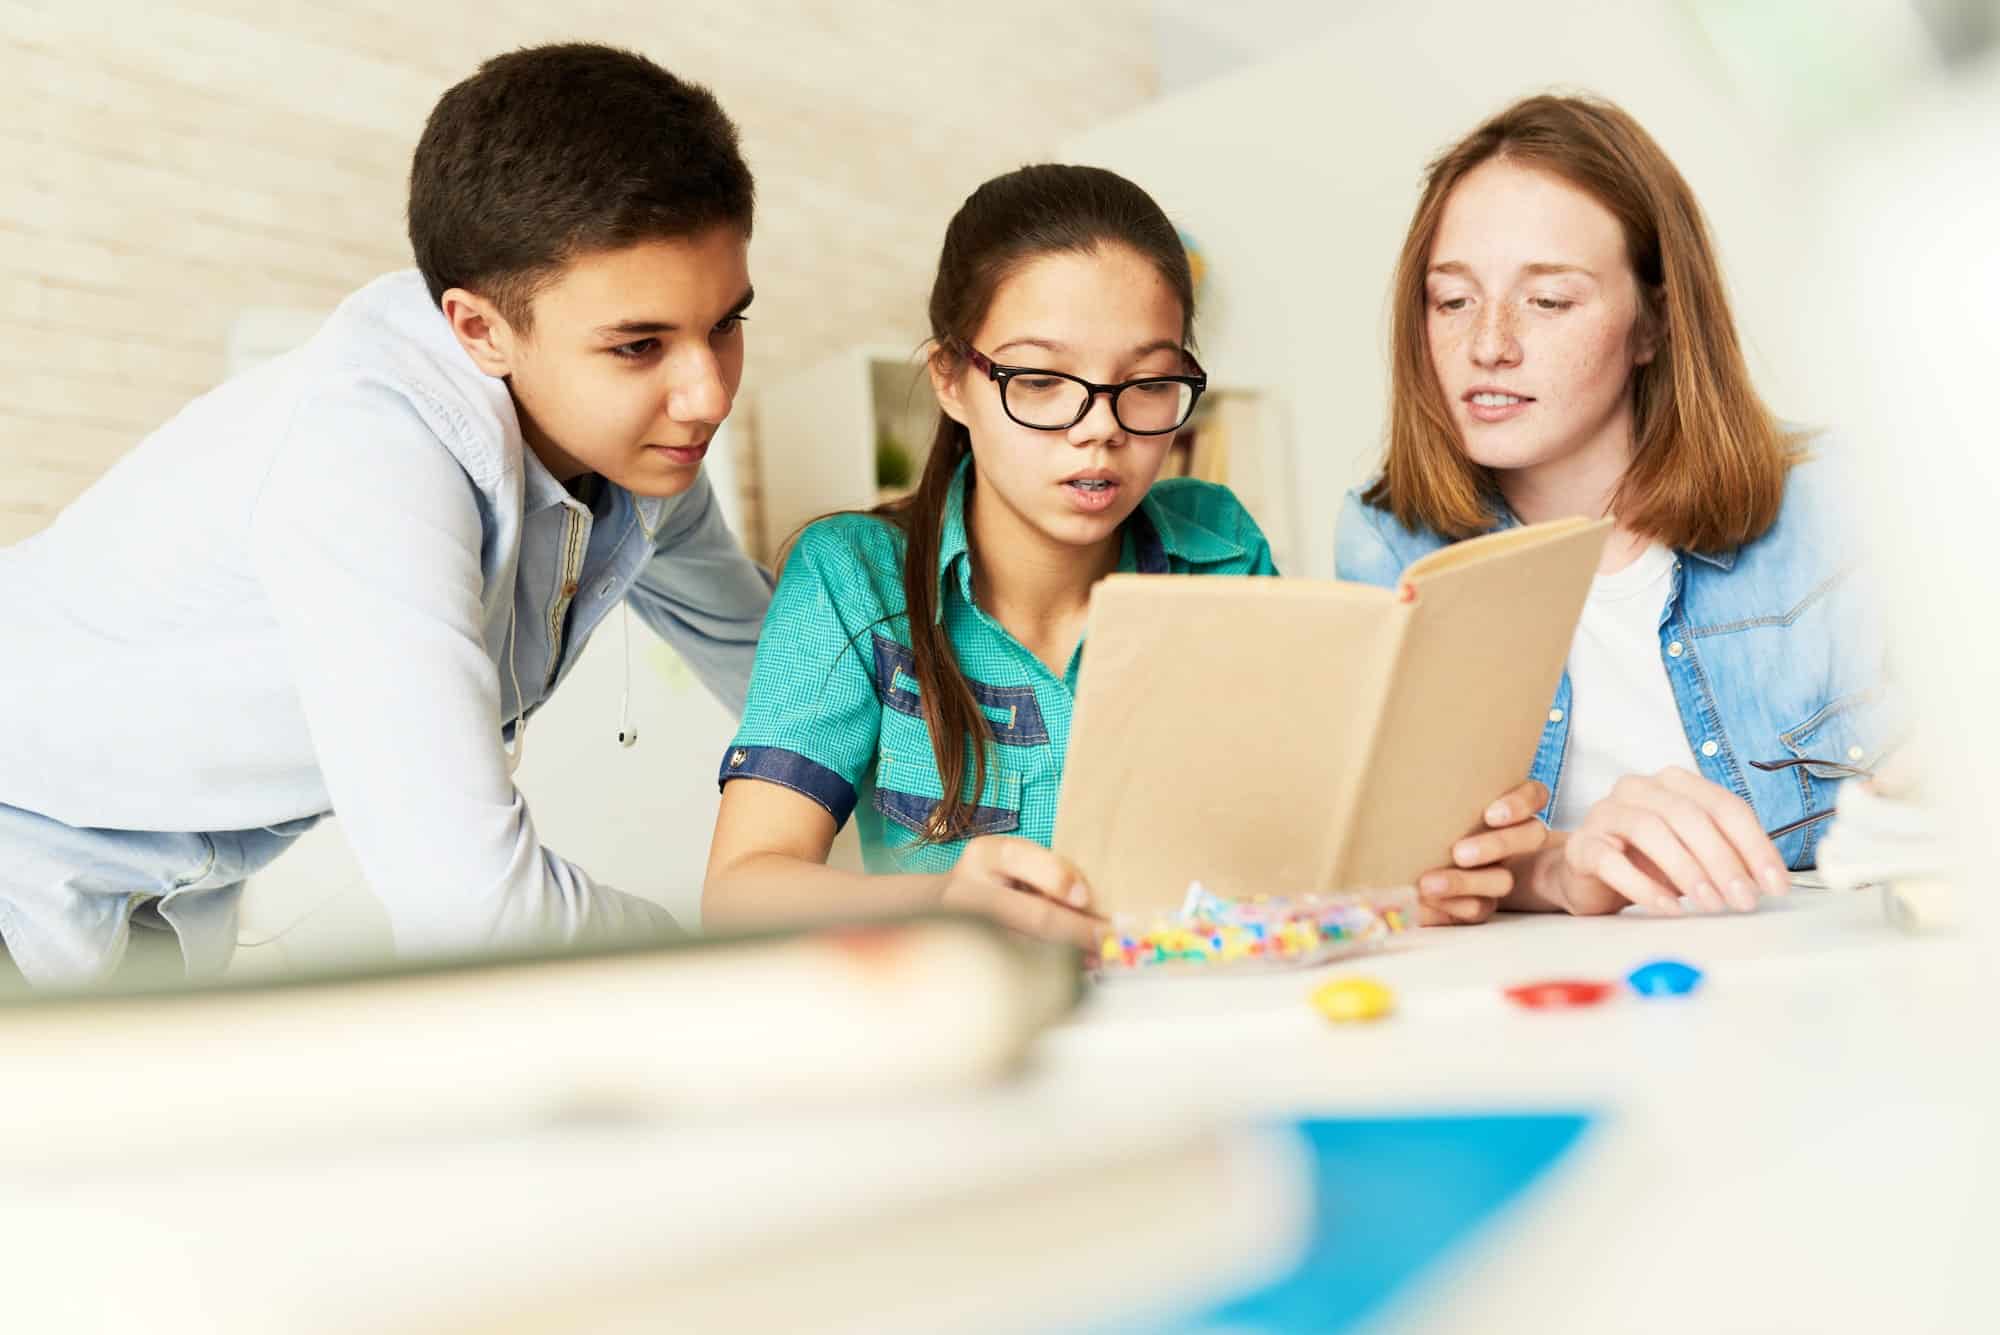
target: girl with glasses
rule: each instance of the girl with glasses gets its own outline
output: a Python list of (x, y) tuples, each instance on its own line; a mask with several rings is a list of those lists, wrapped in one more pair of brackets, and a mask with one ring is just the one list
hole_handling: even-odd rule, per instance
[(1506, 109), (1432, 164), (1394, 279), (1391, 425), (1382, 475), (1346, 501), (1335, 544), (1340, 577), (1390, 586), (1409, 562), (1450, 542), (1509, 525), (1579, 515), (1616, 518), (1531, 773), (1554, 795), (1546, 813), (1558, 832), (1547, 847), (1517, 862), (1504, 907), (1603, 914), (1638, 903), (1659, 911), (1755, 909), (1761, 895), (1786, 893), (1789, 867), (1809, 868), (1839, 781), (1873, 763), (1892, 734), (1883, 713), (1886, 655), (1850, 566), (1854, 545), (1839, 519), (1838, 458), (1781, 425), (1751, 385), (1713, 248), (1692, 191), (1651, 137), (1620, 109), (1595, 99), (1536, 96)]
[[(835, 515), (806, 527), (789, 553), (762, 638), (741, 730), (721, 761), (723, 796), (704, 895), (704, 920), (717, 923), (904, 910), (942, 904), (984, 912), (1021, 931), (1091, 946), (1102, 929), (1080, 874), (1049, 850), (1092, 584), (1113, 571), (1214, 575), (1275, 575), (1265, 537), (1227, 488), (1186, 478), (1155, 481), (1171, 441), (1207, 385), (1190, 349), (1195, 300), (1188, 259), (1175, 230), (1151, 197), (1113, 172), (1042, 164), (992, 179), (972, 194), (949, 224), (930, 301), (930, 374), (942, 414), (916, 493), (872, 512)], [(1545, 836), (1531, 815), (1543, 797), (1530, 783), (1497, 801), (1486, 862), (1529, 850)], [(870, 875), (825, 866), (836, 832), (853, 817)]]

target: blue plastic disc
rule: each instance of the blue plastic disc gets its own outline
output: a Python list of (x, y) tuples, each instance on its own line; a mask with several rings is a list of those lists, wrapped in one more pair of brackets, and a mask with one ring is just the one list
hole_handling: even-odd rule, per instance
[(1703, 976), (1702, 971), (1681, 961), (1669, 959), (1661, 959), (1646, 963), (1633, 970), (1627, 977), (1628, 984), (1638, 993), (1645, 996), (1674, 996), (1685, 995), (1695, 990)]

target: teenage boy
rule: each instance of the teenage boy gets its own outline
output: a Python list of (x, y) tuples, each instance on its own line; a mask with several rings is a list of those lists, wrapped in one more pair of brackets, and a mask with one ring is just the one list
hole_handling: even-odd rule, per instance
[(412, 160), (408, 220), (418, 270), (380, 278), (345, 300), (311, 342), (198, 398), (121, 460), (42, 533), (0, 555), (0, 939), (30, 983), (84, 981), (116, 966), (134, 923), (172, 929), (189, 974), (219, 972), (233, 951), (241, 885), (325, 813), (336, 810), (368, 881), (387, 907), (399, 950), (428, 951), (574, 939), (671, 925), (659, 907), (601, 886), (543, 846), (510, 774), (532, 717), (621, 599), (670, 642), (725, 704), (740, 710), (770, 586), (732, 537), (699, 466), (741, 379), (754, 187), (733, 126), (712, 95), (633, 53), (568, 44), (503, 54), (442, 96)]

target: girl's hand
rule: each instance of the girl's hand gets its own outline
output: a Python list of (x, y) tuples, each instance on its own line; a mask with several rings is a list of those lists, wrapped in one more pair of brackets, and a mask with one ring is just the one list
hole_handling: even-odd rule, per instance
[(1462, 839), (1451, 849), (1452, 866), (1427, 872), (1418, 880), (1420, 921), (1425, 926), (1471, 924), (1485, 921), (1515, 888), (1517, 867), (1545, 848), (1550, 831), (1536, 815), (1548, 802), (1548, 791), (1540, 782), (1528, 781), (1503, 794), (1485, 812), (1485, 829)]
[(1733, 793), (1684, 769), (1671, 767), (1652, 777), (1626, 776), (1588, 813), (1583, 825), (1540, 856), (1533, 876), (1537, 897), (1573, 914), (1615, 913), (1634, 903), (1665, 913), (1680, 913), (1685, 898), (1710, 911), (1754, 911), (1761, 892), (1780, 896), (1789, 892), (1789, 875), (1780, 854), (1764, 832), (1752, 808)]
[(1090, 895), (1082, 876), (1071, 863), (1030, 839), (995, 835), (969, 840), (955, 867), (945, 876), (938, 896), (941, 905), (980, 913), (1027, 935), (1094, 949), (1100, 944), (1106, 924), (1089, 911)]

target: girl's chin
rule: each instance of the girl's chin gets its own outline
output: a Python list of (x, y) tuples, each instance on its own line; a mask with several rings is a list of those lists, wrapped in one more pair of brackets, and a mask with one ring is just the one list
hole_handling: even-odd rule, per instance
[(1066, 545), (1089, 548), (1116, 536), (1121, 526), (1137, 507), (1136, 503), (1126, 504), (1122, 503), (1110, 509), (1093, 513), (1081, 513), (1071, 510), (1045, 514), (1038, 526), (1049, 537)]

